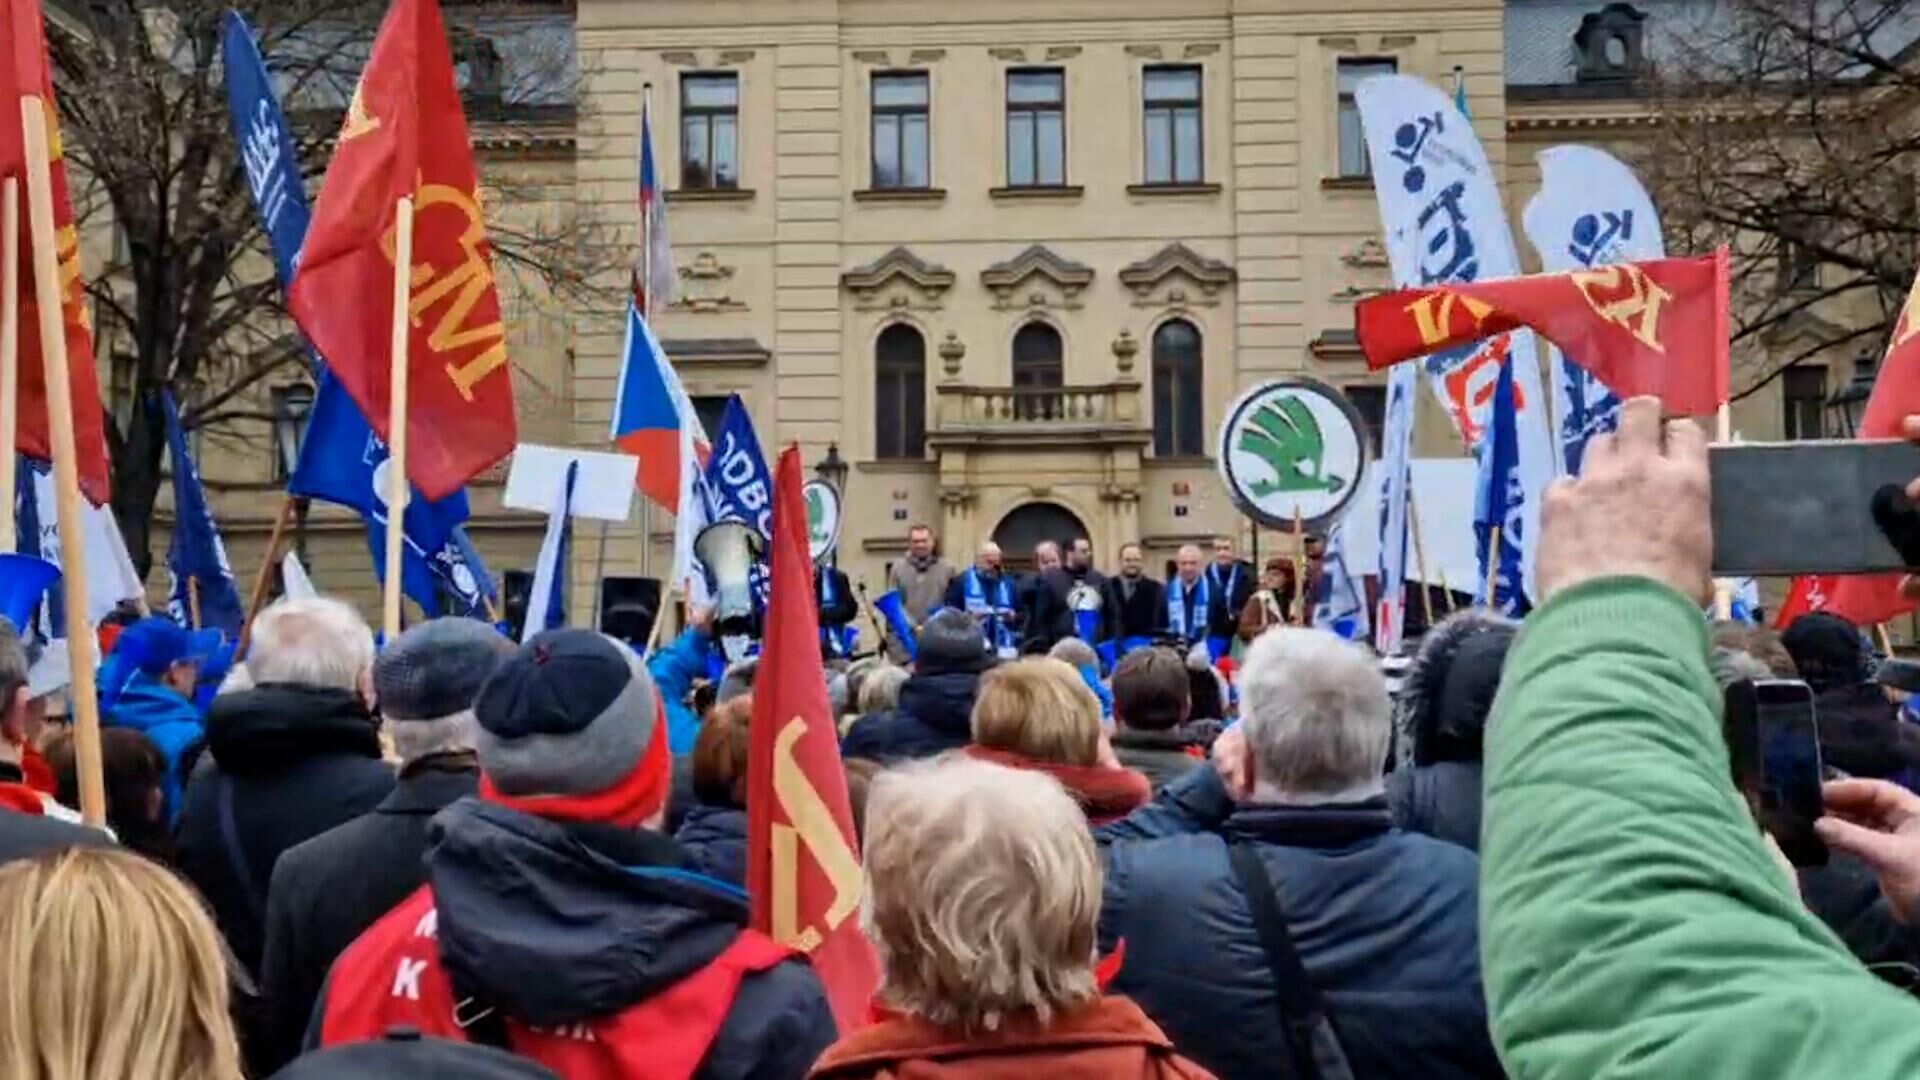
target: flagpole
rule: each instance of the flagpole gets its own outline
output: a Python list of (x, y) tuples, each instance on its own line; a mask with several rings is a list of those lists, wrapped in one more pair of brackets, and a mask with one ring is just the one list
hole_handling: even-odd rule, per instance
[(19, 284), (19, 183), (17, 177), (6, 177), (0, 184), (0, 552), (14, 552), (18, 546), (15, 499), (17, 455), (16, 449), (18, 400)]
[[(1307, 584), (1305, 576), (1305, 535), (1303, 525), (1301, 504), (1295, 504), (1293, 527), (1295, 545), (1294, 562), (1295, 592), (1299, 602), (1294, 605), (1298, 619), (1296, 626), (1311, 626), (1312, 616), (1308, 609)], [(1230, 603), (1231, 597), (1226, 598), (1226, 602)]]
[[(640, 287), (634, 291), (641, 319), (651, 327), (652, 287), (652, 252), (651, 217), (646, 204), (640, 207), (641, 268)], [(643, 496), (640, 527), (641, 551), (641, 571), (643, 576), (651, 578), (652, 546), (652, 502)], [(648, 142), (652, 87), (651, 81), (643, 83), (643, 107), (640, 139), (642, 144), (640, 157), (644, 159), (650, 151)], [(665, 605), (663, 600), (660, 614), (664, 615)], [(684, 513), (687, 508), (681, 506), (680, 511)], [(663, 589), (664, 596), (671, 589)], [(644, 176), (639, 182), (644, 187)], [(662, 620), (656, 617), (656, 626)]]
[(189, 575), (187, 581), (190, 628), (196, 630), (200, 629), (202, 624), (199, 585), (199, 581), (197, 575)]
[(1488, 607), (1496, 607), (1496, 587), (1500, 565), (1501, 524), (1497, 523), (1491, 527), (1488, 546), (1488, 569), (1486, 581), (1485, 602)]
[(1423, 614), (1426, 626), (1430, 629), (1434, 626), (1434, 616), (1432, 598), (1424, 555), (1424, 546), (1420, 531), (1420, 520), (1413, 492), (1409, 486), (1408, 495), (1408, 512), (1416, 565), (1421, 583), (1421, 597)]
[(286, 528), (295, 508), (295, 497), (288, 493), (284, 498), (279, 512), (272, 527), (266, 550), (251, 589), (235, 652), (236, 657), (244, 658), (250, 641), (252, 622), (265, 598), (270, 580), (271, 570), (276, 561)]
[[(1732, 619), (1733, 587), (1732, 582), (1723, 578), (1715, 578), (1714, 583), (1714, 603), (1715, 617), (1720, 620)], [(1724, 401), (1719, 404), (1716, 415), (1716, 441), (1723, 444), (1731, 442), (1730, 404)]]
[(70, 539), (61, 545), (62, 571), (68, 586), (64, 611), (68, 643), (77, 774), (83, 821), (103, 827), (106, 812), (96, 679), (96, 642), (87, 611), (86, 543), (76, 541), (84, 535), (69, 359), (56, 244), (49, 132), (45, 104), (38, 96), (22, 96), (19, 101), (24, 136), (32, 252), (51, 446), (56, 484), (57, 521), (61, 536)]
[(399, 199), (396, 205), (388, 448), (388, 489), (385, 500), (387, 508), (383, 626), (386, 642), (391, 643), (400, 635), (404, 537), (404, 517), (410, 489), (407, 474), (407, 426), (409, 371), (409, 322), (408, 313), (413, 242), (414, 201), (410, 195)]

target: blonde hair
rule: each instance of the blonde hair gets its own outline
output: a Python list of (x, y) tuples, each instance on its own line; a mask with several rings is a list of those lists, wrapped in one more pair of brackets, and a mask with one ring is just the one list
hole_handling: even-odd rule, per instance
[(862, 717), (897, 708), (901, 688), (909, 678), (909, 674), (905, 668), (896, 665), (886, 664), (869, 671), (861, 683), (857, 703), (857, 711)]
[(1101, 707), (1077, 670), (1062, 660), (1033, 656), (995, 668), (980, 680), (971, 719), (973, 741), (986, 748), (1003, 750), (1047, 763), (1087, 766), (1098, 763)]
[(880, 1002), (946, 1028), (972, 1033), (998, 1029), (1009, 1016), (1031, 1012), (1045, 1025), (1051, 1015), (1091, 1002), (1100, 995), (1093, 971), (1103, 879), (1087, 823), (1076, 803), (1052, 777), (955, 756), (884, 771), (874, 779), (869, 797), (864, 862), (869, 879), (862, 921), (883, 962)]
[(0, 1006), (0, 1072), (11, 1080), (149, 1080), (155, 1078), (238, 1080), (243, 1076), (237, 1039), (229, 1013), (229, 983), (221, 940), (196, 896), (169, 871), (138, 856), (115, 849), (75, 848), (10, 864), (0, 871), (0, 976), (11, 989)]

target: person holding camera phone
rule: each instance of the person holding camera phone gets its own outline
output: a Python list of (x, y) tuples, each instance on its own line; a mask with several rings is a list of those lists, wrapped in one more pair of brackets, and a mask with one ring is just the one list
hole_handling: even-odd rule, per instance
[[(1593, 441), (1581, 476), (1556, 482), (1544, 501), (1537, 576), (1541, 602), (1513, 643), (1487, 735), (1480, 911), (1485, 984), (1491, 1030), (1508, 1072), (1529, 1077), (1846, 1075), (1855, 1080), (1920, 1075), (1920, 1003), (1872, 977), (1804, 905), (1768, 850), (1731, 778), (1720, 728), (1720, 691), (1708, 667), (1708, 628), (1699, 606), (1709, 594), (1712, 544), (1706, 438), (1691, 420), (1665, 421), (1656, 398), (1627, 401), (1617, 433)], [(1825, 788), (1827, 813), (1814, 828), (1829, 847), (1866, 859), (1905, 918), (1920, 915), (1920, 799), (1881, 781), (1846, 781)], [(1906, 431), (1920, 441), (1920, 417)]]

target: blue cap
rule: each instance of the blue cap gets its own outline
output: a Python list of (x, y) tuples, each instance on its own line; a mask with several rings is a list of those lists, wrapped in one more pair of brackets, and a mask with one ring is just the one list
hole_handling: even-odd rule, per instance
[(218, 630), (189, 631), (164, 618), (147, 617), (129, 626), (121, 633), (115, 643), (113, 653), (149, 676), (160, 676), (176, 663), (203, 661), (215, 655), (222, 648), (223, 636)]

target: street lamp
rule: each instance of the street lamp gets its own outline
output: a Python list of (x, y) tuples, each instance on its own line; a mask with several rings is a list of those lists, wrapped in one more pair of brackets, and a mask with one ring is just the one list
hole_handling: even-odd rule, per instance
[(1871, 351), (1864, 351), (1855, 361), (1851, 379), (1825, 402), (1825, 408), (1832, 420), (1831, 426), (1837, 431), (1844, 431), (1845, 438), (1854, 438), (1859, 430), (1877, 375), (1877, 359)]
[(830, 442), (827, 452), (815, 468), (816, 475), (822, 480), (832, 485), (844, 498), (845, 494), (845, 487), (850, 470), (849, 463), (839, 455), (837, 442)]
[[(284, 483), (290, 479), (297, 467), (315, 397), (314, 388), (305, 382), (275, 388), (272, 392), (272, 415), (273, 437), (277, 453), (278, 479)], [(294, 549), (303, 564), (307, 562), (306, 543), (306, 529), (310, 500), (295, 498), (295, 515)]]

